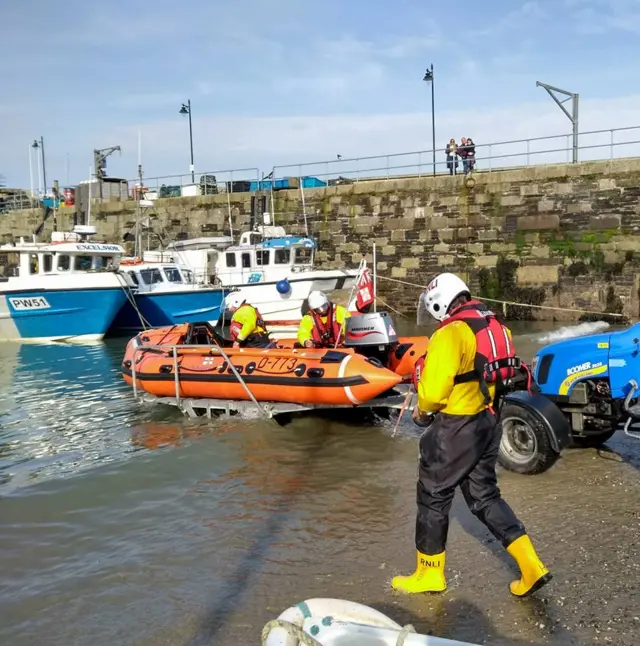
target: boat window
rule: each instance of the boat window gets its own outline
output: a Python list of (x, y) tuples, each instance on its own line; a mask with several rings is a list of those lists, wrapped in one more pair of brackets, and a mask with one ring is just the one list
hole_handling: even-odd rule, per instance
[(256, 250), (256, 261), (257, 265), (269, 265), (269, 260), (270, 250)]
[(92, 266), (92, 262), (93, 258), (89, 255), (76, 255), (74, 259), (74, 271), (86, 271), (90, 270)]
[(97, 255), (93, 257), (93, 269), (100, 270), (105, 269), (107, 270), (115, 268), (114, 257), (110, 255), (108, 256)]
[(70, 268), (70, 257), (67, 255), (59, 255), (57, 261), (57, 271), (68, 271)]
[(242, 267), (245, 268), (250, 268), (251, 266), (251, 257), (249, 253), (243, 253), (242, 256)]
[(182, 283), (182, 277), (177, 267), (165, 266), (163, 268), (165, 276), (166, 276), (167, 280), (173, 283)]
[(156, 268), (151, 269), (144, 269), (140, 271), (140, 277), (143, 282), (148, 285), (151, 285), (163, 282), (161, 272)]
[(193, 272), (187, 269), (182, 269), (183, 273), (185, 277), (185, 279), (187, 283), (191, 284), (195, 283)]
[(236, 257), (234, 252), (229, 252), (227, 253), (226, 254), (226, 266), (229, 267), (236, 267)]
[(312, 256), (312, 249), (304, 247), (299, 247), (295, 249), (295, 261), (294, 259), (295, 264), (310, 264)]
[(52, 270), (53, 264), (53, 259), (51, 254), (44, 254), (43, 257), (43, 271), (49, 274)]
[(29, 264), (30, 268), (30, 273), (33, 274), (37, 274), (39, 270), (39, 267), (38, 258), (37, 254), (30, 254), (30, 260)]
[(290, 261), (290, 249), (275, 249), (275, 264), (288, 264)]
[(132, 281), (135, 285), (138, 285), (139, 283), (138, 279), (134, 271), (131, 271), (127, 272)]

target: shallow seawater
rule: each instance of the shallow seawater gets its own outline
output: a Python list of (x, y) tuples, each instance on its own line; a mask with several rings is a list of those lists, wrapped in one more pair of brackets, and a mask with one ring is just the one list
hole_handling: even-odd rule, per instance
[[(394, 418), (369, 424), (334, 416), (301, 416), (285, 427), (259, 420), (188, 420), (173, 408), (136, 404), (119, 371), (124, 342), (111, 341), (93, 346), (0, 345), (0, 643), (11, 645), (259, 644), (261, 627), (289, 606), (308, 597), (340, 597), (378, 607), (399, 622), (412, 622), (418, 631), (478, 643), (503, 644), (632, 644), (638, 624), (634, 595), (638, 590), (639, 487), (640, 445), (623, 436), (613, 438), (607, 451), (571, 450), (545, 475), (527, 477), (500, 471), (501, 490), (525, 522), (539, 550), (555, 574), (554, 582), (531, 601), (511, 599), (507, 586), (515, 572), (509, 558), (457, 499), (453, 507), (448, 558), (449, 590), (441, 597), (402, 597), (388, 589), (391, 576), (414, 568), (413, 533), (418, 429), (407, 418), (393, 438)], [(541, 344), (576, 333), (575, 326), (513, 325), (521, 355), (529, 359)]]

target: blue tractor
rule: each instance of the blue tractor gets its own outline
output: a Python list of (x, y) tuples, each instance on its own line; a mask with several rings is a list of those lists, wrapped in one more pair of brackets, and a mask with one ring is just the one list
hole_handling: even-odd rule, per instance
[(634, 421), (640, 421), (640, 323), (625, 330), (590, 335), (560, 341), (546, 346), (535, 355), (530, 368), (534, 381), (531, 393), (524, 388), (524, 377), (513, 384), (514, 390), (503, 397), (500, 415), (503, 431), (499, 460), (504, 467), (513, 471), (530, 474), (544, 471), (554, 464), (563, 448), (570, 445), (585, 447), (598, 447), (607, 441), (622, 426), (625, 433), (635, 437), (634, 433), (629, 430)]

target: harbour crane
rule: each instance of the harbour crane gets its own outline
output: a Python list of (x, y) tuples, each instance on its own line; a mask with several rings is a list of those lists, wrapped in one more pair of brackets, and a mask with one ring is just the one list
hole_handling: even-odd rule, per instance
[(106, 160), (108, 156), (117, 151), (122, 152), (120, 146), (114, 146), (103, 149), (94, 149), (94, 159), (95, 177), (100, 180), (106, 178)]

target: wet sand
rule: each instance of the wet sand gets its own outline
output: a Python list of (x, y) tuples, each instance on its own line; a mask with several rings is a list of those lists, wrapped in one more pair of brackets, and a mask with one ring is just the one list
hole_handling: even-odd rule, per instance
[[(572, 450), (546, 475), (527, 477), (500, 471), (500, 482), (503, 493), (526, 524), (537, 548), (555, 577), (551, 583), (529, 599), (513, 599), (507, 586), (517, 572), (513, 561), (467, 509), (461, 497), (457, 495), (452, 512), (447, 569), (449, 588), (443, 595), (403, 595), (388, 588), (393, 574), (413, 571), (415, 554), (413, 549), (414, 507), (413, 440), (407, 437), (386, 441), (384, 463), (378, 471), (367, 456), (357, 473), (348, 468), (341, 484), (327, 488), (323, 474), (321, 446), (300, 475), (281, 483), (281, 496), (270, 522), (253, 532), (243, 550), (244, 558), (228, 569), (224, 595), (212, 594), (168, 633), (163, 631), (135, 644), (148, 645), (173, 644), (258, 643), (259, 628), (287, 607), (308, 597), (337, 597), (362, 602), (384, 612), (400, 623), (412, 623), (418, 632), (477, 643), (515, 646), (521, 644), (637, 644), (640, 613), (637, 606), (639, 503), (637, 448), (629, 440), (617, 438), (611, 442), (616, 451)], [(302, 499), (308, 504), (315, 497), (314, 516), (301, 526), (295, 512)], [(322, 491), (315, 490), (322, 480), (325, 484)], [(209, 567), (216, 569), (214, 553)]]

